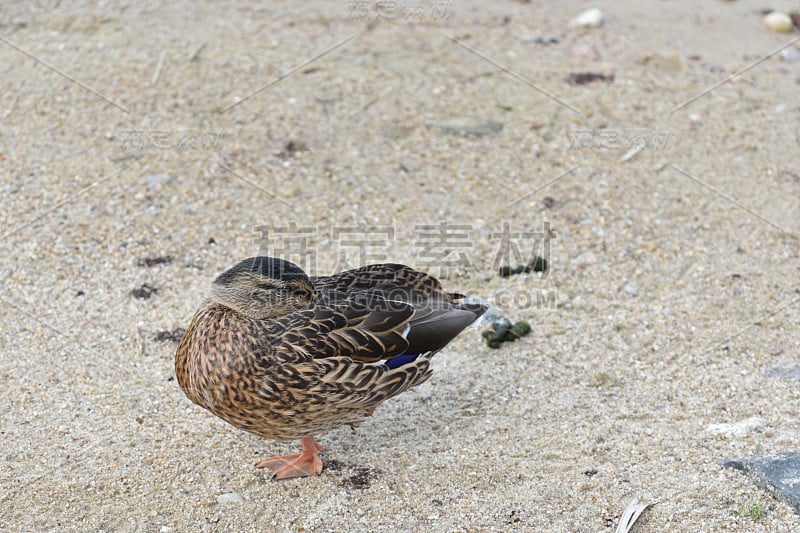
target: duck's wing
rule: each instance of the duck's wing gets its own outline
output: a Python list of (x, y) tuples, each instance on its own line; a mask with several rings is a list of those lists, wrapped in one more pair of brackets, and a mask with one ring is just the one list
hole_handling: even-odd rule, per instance
[(292, 397), (302, 397), (318, 406), (314, 417), (319, 421), (325, 419), (335, 420), (354, 410), (368, 409), (397, 394), (426, 380), (430, 374), (430, 354), (425, 354), (396, 367), (387, 363), (405, 353), (409, 346), (406, 336), (415, 310), (411, 305), (395, 305), (391, 308), (376, 309), (353, 303), (340, 302), (332, 305), (320, 305), (271, 321), (272, 353), (276, 365), (261, 387), (260, 395), (280, 403), (289, 390)]
[(406, 337), (409, 322), (414, 315), (414, 308), (409, 304), (375, 307), (370, 307), (354, 302), (341, 301), (337, 302), (323, 302), (308, 309), (298, 311), (277, 319), (270, 321), (270, 336), (273, 349), (279, 359), (304, 361), (334, 357), (346, 357), (360, 360), (373, 361), (404, 353), (409, 346)]
[[(368, 409), (391, 397), (425, 381), (430, 375), (430, 357), (478, 317), (483, 310), (460, 306), (440, 298), (423, 298), (422, 292), (409, 289), (405, 293), (394, 287), (391, 291), (372, 289), (345, 296), (338, 292), (323, 293), (315, 306), (273, 321), (273, 348), (280, 365), (280, 379), (284, 387), (329, 406), (320, 410), (319, 417), (328, 416), (334, 418), (340, 415), (338, 409)], [(265, 389), (262, 394), (273, 392)]]
[(334, 291), (349, 293), (387, 286), (408, 288), (421, 291), (428, 295), (442, 292), (441, 284), (435, 277), (402, 264), (385, 263), (372, 265), (345, 271), (329, 276), (312, 277), (311, 281), (316, 289), (324, 291)]
[(342, 356), (365, 362), (388, 360), (401, 355), (416, 356), (441, 349), (485, 311), (483, 305), (452, 302), (448, 294), (440, 293), (432, 297), (420, 290), (395, 287), (364, 290), (348, 294), (336, 291), (319, 291), (316, 306), (274, 320), (271, 335), (276, 352), (300, 359), (324, 358)]
[(370, 309), (392, 310), (410, 305), (414, 311), (413, 316), (408, 321), (404, 336), (408, 344), (405, 354), (411, 355), (437, 351), (442, 348), (486, 311), (485, 305), (458, 301), (461, 297), (439, 291), (431, 293), (415, 288), (382, 285), (377, 287), (348, 294), (332, 291), (319, 293), (320, 300), (334, 303), (338, 301), (353, 302)]

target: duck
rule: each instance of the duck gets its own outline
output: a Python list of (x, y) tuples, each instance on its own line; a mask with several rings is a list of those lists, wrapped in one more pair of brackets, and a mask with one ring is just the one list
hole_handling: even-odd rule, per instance
[(383, 402), (428, 380), (432, 373), (431, 358), (486, 311), (486, 306), (457, 293), (445, 292), (438, 278), (405, 265), (392, 263), (374, 264), (326, 276), (310, 277), (296, 264), (280, 258), (258, 256), (245, 259), (213, 279), (208, 296), (194, 316), (179, 343), (175, 355), (175, 373), (180, 388), (191, 401), (239, 429), (270, 440), (300, 440), (300, 453), (261, 459), (254, 467), (270, 470), (273, 479), (287, 479), (321, 474), (323, 468), (317, 436), (342, 426), (356, 427)]

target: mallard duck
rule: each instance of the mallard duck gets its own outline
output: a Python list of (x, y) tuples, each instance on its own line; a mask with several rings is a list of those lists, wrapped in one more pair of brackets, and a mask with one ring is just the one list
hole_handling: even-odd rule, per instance
[(484, 305), (464, 302), (462, 295), (444, 292), (438, 279), (401, 264), (377, 264), (322, 277), (310, 277), (293, 262), (269, 257), (251, 257), (219, 275), (212, 283), (209, 297), (196, 314), (178, 345), (175, 360), (176, 377), (183, 391), (195, 403), (238, 428), (265, 438), (283, 440), (300, 439), (301, 453), (262, 459), (254, 466), (271, 470), (274, 480), (320, 474), (323, 464), (318, 454), (323, 450), (315, 436), (341, 426), (358, 424), (384, 401), (427, 380), (431, 374), (431, 357), (486, 311)]

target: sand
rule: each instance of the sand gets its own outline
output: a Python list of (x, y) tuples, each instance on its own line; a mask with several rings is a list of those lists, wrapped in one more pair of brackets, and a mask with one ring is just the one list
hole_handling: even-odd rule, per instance
[[(796, 37), (763, 28), (760, 2), (497, 2), (453, 2), (192, 3), (3, 3), (0, 8), (0, 174), (3, 190), (1, 350), (0, 526), (6, 531), (612, 531), (631, 499), (653, 504), (634, 527), (635, 532), (794, 531), (800, 522), (789, 506), (718, 463), (725, 458), (799, 449), (798, 381), (767, 376), (768, 368), (800, 359), (798, 104), (799, 63), (773, 56), (741, 74), (731, 76)], [(265, 441), (227, 426), (187, 400), (173, 378), (174, 341), (154, 338), (187, 325), (215, 276), (242, 258), (260, 253), (298, 257), (312, 274), (375, 261), (402, 262), (440, 274), (447, 288), (491, 299), (509, 318), (531, 322), (531, 335), (492, 351), (472, 328), (436, 357), (430, 382), (387, 403), (354, 432), (347, 427), (321, 436), (327, 468), (319, 478), (274, 482), (252, 466), (262, 456), (293, 452), (298, 444)], [(496, 269), (526, 250), (546, 222), (551, 228), (549, 272), (500, 278)], [(478, 116), (504, 125), (481, 137), (452, 134), (427, 124), (458, 116)], [(603, 10), (606, 24), (596, 29), (569, 28), (569, 19), (593, 5)], [(763, 420), (738, 434), (716, 434), (711, 426), (754, 418)], [(612, 79), (570, 86), (568, 75), (596, 72)], [(157, 289), (146, 299), (130, 295), (144, 285)]]

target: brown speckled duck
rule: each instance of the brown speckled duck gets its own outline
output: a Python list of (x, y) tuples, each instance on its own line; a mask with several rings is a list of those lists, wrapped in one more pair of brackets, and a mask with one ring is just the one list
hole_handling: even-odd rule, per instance
[(311, 278), (292, 262), (270, 257), (247, 258), (217, 277), (211, 286), (210, 297), (197, 312), (177, 348), (175, 366), (178, 383), (190, 399), (236, 427), (268, 439), (301, 439), (302, 451), (298, 454), (261, 459), (255, 467), (269, 469), (276, 480), (322, 473), (322, 464), (317, 452), (323, 451), (314, 436), (343, 425), (359, 423), (384, 401), (429, 379), (431, 357), (485, 311), (483, 305), (461, 302), (463, 296), (444, 292), (437, 278), (397, 263), (372, 265), (329, 276)]

